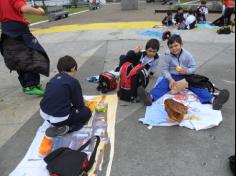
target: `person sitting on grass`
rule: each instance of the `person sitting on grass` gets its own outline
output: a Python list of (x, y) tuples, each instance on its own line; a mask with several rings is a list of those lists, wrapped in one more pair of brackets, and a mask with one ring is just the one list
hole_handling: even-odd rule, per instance
[(67, 133), (79, 130), (88, 122), (91, 117), (91, 112), (89, 108), (85, 106), (83, 95), (80, 83), (75, 77), (77, 73), (77, 64), (74, 58), (70, 56), (65, 56), (60, 58), (57, 66), (59, 73), (50, 80), (46, 87), (46, 92), (41, 101), (40, 106), (40, 111), (41, 117), (50, 123), (53, 127), (47, 128), (46, 135), (50, 137), (54, 137), (59, 135), (63, 135)]
[[(171, 90), (176, 84), (176, 82), (186, 78), (187, 76), (195, 73), (197, 66), (195, 60), (191, 54), (183, 48), (183, 44), (182, 39), (179, 35), (172, 35), (169, 39), (167, 43), (170, 51), (166, 53), (164, 63), (162, 70), (164, 78), (160, 81), (150, 93), (146, 92), (142, 87), (139, 87), (138, 92), (141, 101), (147, 106), (151, 106), (153, 101), (156, 101)], [(220, 91), (219, 95), (215, 97), (206, 89), (202, 88), (192, 87), (187, 88), (198, 96), (202, 104), (206, 104), (211, 103), (214, 110), (220, 110), (224, 104), (228, 101), (230, 95), (228, 90), (224, 90)]]

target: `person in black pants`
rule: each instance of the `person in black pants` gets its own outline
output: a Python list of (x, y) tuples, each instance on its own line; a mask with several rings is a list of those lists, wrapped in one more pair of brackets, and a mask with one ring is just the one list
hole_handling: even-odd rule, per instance
[(28, 95), (37, 95), (42, 96), (45, 92), (42, 87), (40, 83), (40, 75), (49, 76), (50, 70), (50, 61), (48, 55), (44, 49), (30, 31), (29, 27), (29, 23), (24, 16), (24, 14), (39, 15), (45, 15), (45, 11), (41, 8), (34, 8), (28, 5), (27, 4), (26, 0), (5, 0), (0, 2), (0, 18), (1, 28), (0, 47), (0, 51), (4, 59), (5, 64), (10, 71), (16, 71), (18, 74), (19, 81), (22, 87), (23, 92)]
[(92, 114), (89, 108), (85, 106), (82, 90), (81, 86), (79, 82), (75, 77), (77, 73), (77, 64), (74, 58), (70, 56), (65, 56), (60, 58), (57, 66), (59, 73), (53, 78), (49, 82), (46, 87), (46, 92), (40, 104), (40, 113), (41, 117), (50, 123), (53, 127), (47, 128), (46, 135), (50, 137), (54, 137), (59, 135), (63, 135), (69, 132), (80, 130), (90, 119)]
[(230, 25), (231, 21), (231, 17), (235, 11), (235, 1), (233, 0), (223, 0), (224, 6), (225, 4), (225, 9), (224, 13), (223, 17), (224, 15), (224, 24), (225, 26)]

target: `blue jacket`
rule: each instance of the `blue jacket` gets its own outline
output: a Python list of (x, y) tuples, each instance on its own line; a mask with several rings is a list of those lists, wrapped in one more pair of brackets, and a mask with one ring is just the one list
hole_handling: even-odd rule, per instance
[(162, 73), (165, 78), (169, 80), (173, 78), (172, 77), (171, 75), (180, 75), (180, 73), (176, 71), (176, 67), (179, 66), (183, 67), (182, 68), (187, 70), (188, 74), (193, 74), (196, 72), (197, 68), (197, 66), (194, 58), (189, 52), (184, 49), (182, 49), (181, 54), (178, 56), (176, 56), (168, 52), (165, 54), (164, 62), (162, 70)]
[(75, 108), (79, 109), (84, 107), (84, 100), (83, 98), (81, 86), (78, 80), (72, 77), (66, 73), (60, 73), (50, 80), (46, 87), (46, 92), (42, 100), (41, 101), (40, 106), (42, 111), (47, 114), (54, 117), (64, 117), (70, 114), (72, 106)]

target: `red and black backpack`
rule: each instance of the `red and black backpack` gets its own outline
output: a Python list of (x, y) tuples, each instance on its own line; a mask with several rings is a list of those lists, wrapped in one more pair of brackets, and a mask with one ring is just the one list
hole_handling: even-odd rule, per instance
[(99, 86), (98, 84), (97, 90), (102, 92), (103, 93), (107, 93), (107, 92), (115, 90), (117, 87), (117, 81), (115, 75), (112, 75), (114, 74), (107, 72), (105, 72), (99, 75)]
[(125, 62), (121, 68), (120, 73), (120, 82), (119, 86), (118, 95), (121, 100), (128, 101), (135, 101), (135, 100), (137, 96), (137, 90), (139, 86), (143, 86), (145, 89), (148, 83), (148, 74), (146, 73), (145, 66), (141, 64), (139, 64), (135, 66), (131, 63), (129, 62)]

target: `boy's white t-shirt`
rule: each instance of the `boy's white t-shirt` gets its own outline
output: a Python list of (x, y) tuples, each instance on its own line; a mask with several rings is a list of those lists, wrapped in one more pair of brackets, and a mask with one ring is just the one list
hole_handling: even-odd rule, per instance
[(189, 15), (186, 20), (185, 24), (188, 26), (194, 22), (196, 21), (196, 17), (193, 15)]
[(69, 115), (68, 115), (64, 117), (56, 117), (49, 115), (45, 113), (40, 109), (40, 114), (43, 119), (50, 122), (51, 123), (57, 123), (62, 122), (68, 119), (69, 117)]

